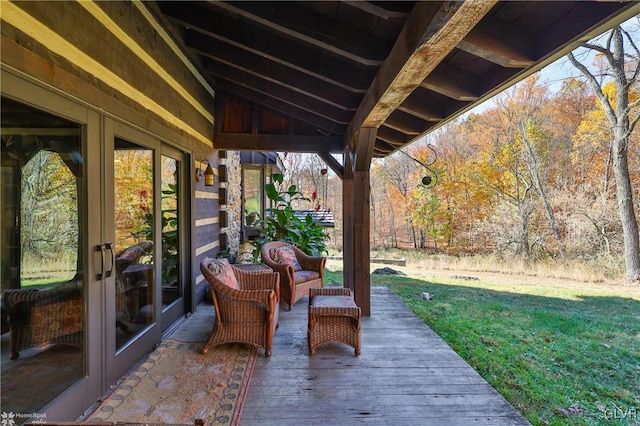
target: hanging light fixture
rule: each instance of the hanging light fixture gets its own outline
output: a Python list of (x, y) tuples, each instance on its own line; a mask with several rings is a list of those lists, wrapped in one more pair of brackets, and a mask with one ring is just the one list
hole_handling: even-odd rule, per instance
[[(200, 161), (200, 167), (196, 168), (196, 181), (200, 181), (204, 178), (204, 186), (214, 186), (214, 176), (215, 178), (214, 172), (210, 164), (209, 160), (205, 159), (205, 160)], [(203, 172), (202, 167), (203, 162), (207, 164), (206, 168)]]
[(435, 171), (430, 168), (429, 166), (435, 163), (437, 159), (437, 155), (435, 151), (429, 143), (426, 148), (429, 148), (433, 154), (433, 160), (426, 164), (422, 162), (411, 156), (403, 150), (399, 149), (397, 150), (417, 163), (428, 171), (428, 174), (422, 177), (421, 182), (422, 183), (417, 186), (427, 189), (434, 187), (437, 183), (438, 177)]

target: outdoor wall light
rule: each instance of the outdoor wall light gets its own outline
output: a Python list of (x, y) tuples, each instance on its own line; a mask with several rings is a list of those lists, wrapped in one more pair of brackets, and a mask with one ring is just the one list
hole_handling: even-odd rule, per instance
[[(214, 186), (214, 172), (210, 164), (209, 160), (204, 160), (200, 161), (200, 167), (196, 167), (196, 181), (200, 181), (204, 178), (204, 186)], [(207, 164), (206, 168), (203, 172), (202, 167), (203, 162)]]

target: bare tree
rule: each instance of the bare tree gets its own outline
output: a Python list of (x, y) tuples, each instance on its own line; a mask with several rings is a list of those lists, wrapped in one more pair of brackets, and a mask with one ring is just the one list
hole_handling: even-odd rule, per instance
[[(568, 54), (569, 61), (584, 75), (597, 98), (600, 102), (610, 125), (611, 145), (614, 162), (614, 170), (618, 208), (623, 231), (626, 273), (627, 282), (640, 282), (640, 239), (637, 220), (634, 208), (632, 187), (629, 174), (628, 155), (630, 136), (640, 116), (634, 109), (640, 103), (640, 99), (630, 102), (629, 97), (630, 90), (638, 80), (640, 51), (627, 31), (618, 26), (611, 30), (604, 44), (584, 43), (583, 47), (596, 52), (608, 62), (608, 71), (603, 80), (599, 80), (584, 64), (577, 60), (573, 53)], [(602, 87), (611, 80), (616, 88), (615, 98), (611, 99)], [(629, 46), (631, 54), (625, 54), (625, 43)], [(633, 69), (627, 69), (629, 65)]]

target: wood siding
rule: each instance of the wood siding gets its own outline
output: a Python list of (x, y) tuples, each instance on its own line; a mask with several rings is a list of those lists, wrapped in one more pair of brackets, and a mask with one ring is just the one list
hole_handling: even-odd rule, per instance
[[(217, 171), (220, 162), (213, 146), (215, 100), (213, 90), (181, 52), (178, 46), (169, 42), (169, 37), (142, 3), (130, 2), (4, 2), (2, 6), (1, 45), (2, 50), (1, 65), (3, 69), (47, 87), (103, 114), (145, 131), (161, 141), (168, 143), (191, 155), (194, 161), (189, 167), (188, 177), (192, 180), (191, 191), (193, 228), (192, 245), (192, 277), (198, 282), (198, 261), (205, 256), (215, 256), (219, 250), (220, 226), (218, 216), (220, 206), (218, 177), (214, 187), (205, 187), (203, 182), (195, 182), (193, 170), (206, 158)], [(202, 299), (204, 290), (200, 288), (195, 290), (197, 303)]]

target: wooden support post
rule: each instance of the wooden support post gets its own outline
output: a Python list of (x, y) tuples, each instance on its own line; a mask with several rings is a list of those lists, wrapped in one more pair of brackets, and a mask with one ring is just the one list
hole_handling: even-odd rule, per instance
[(353, 186), (353, 211), (354, 257), (353, 261), (354, 269), (354, 282), (355, 286), (354, 295), (356, 303), (361, 309), (362, 316), (369, 317), (370, 313), (370, 206), (370, 171), (354, 171)]
[(342, 180), (343, 202), (343, 274), (344, 286), (351, 289), (355, 293), (354, 250), (355, 246), (354, 239), (354, 214), (353, 203), (354, 195), (353, 186), (354, 188), (353, 172), (348, 159), (349, 155), (345, 155), (345, 174)]
[(361, 314), (366, 317), (370, 316), (370, 166), (377, 132), (377, 128), (361, 128), (353, 144), (349, 144), (344, 155), (343, 198), (343, 236), (344, 286), (353, 290), (356, 304), (361, 308)]

